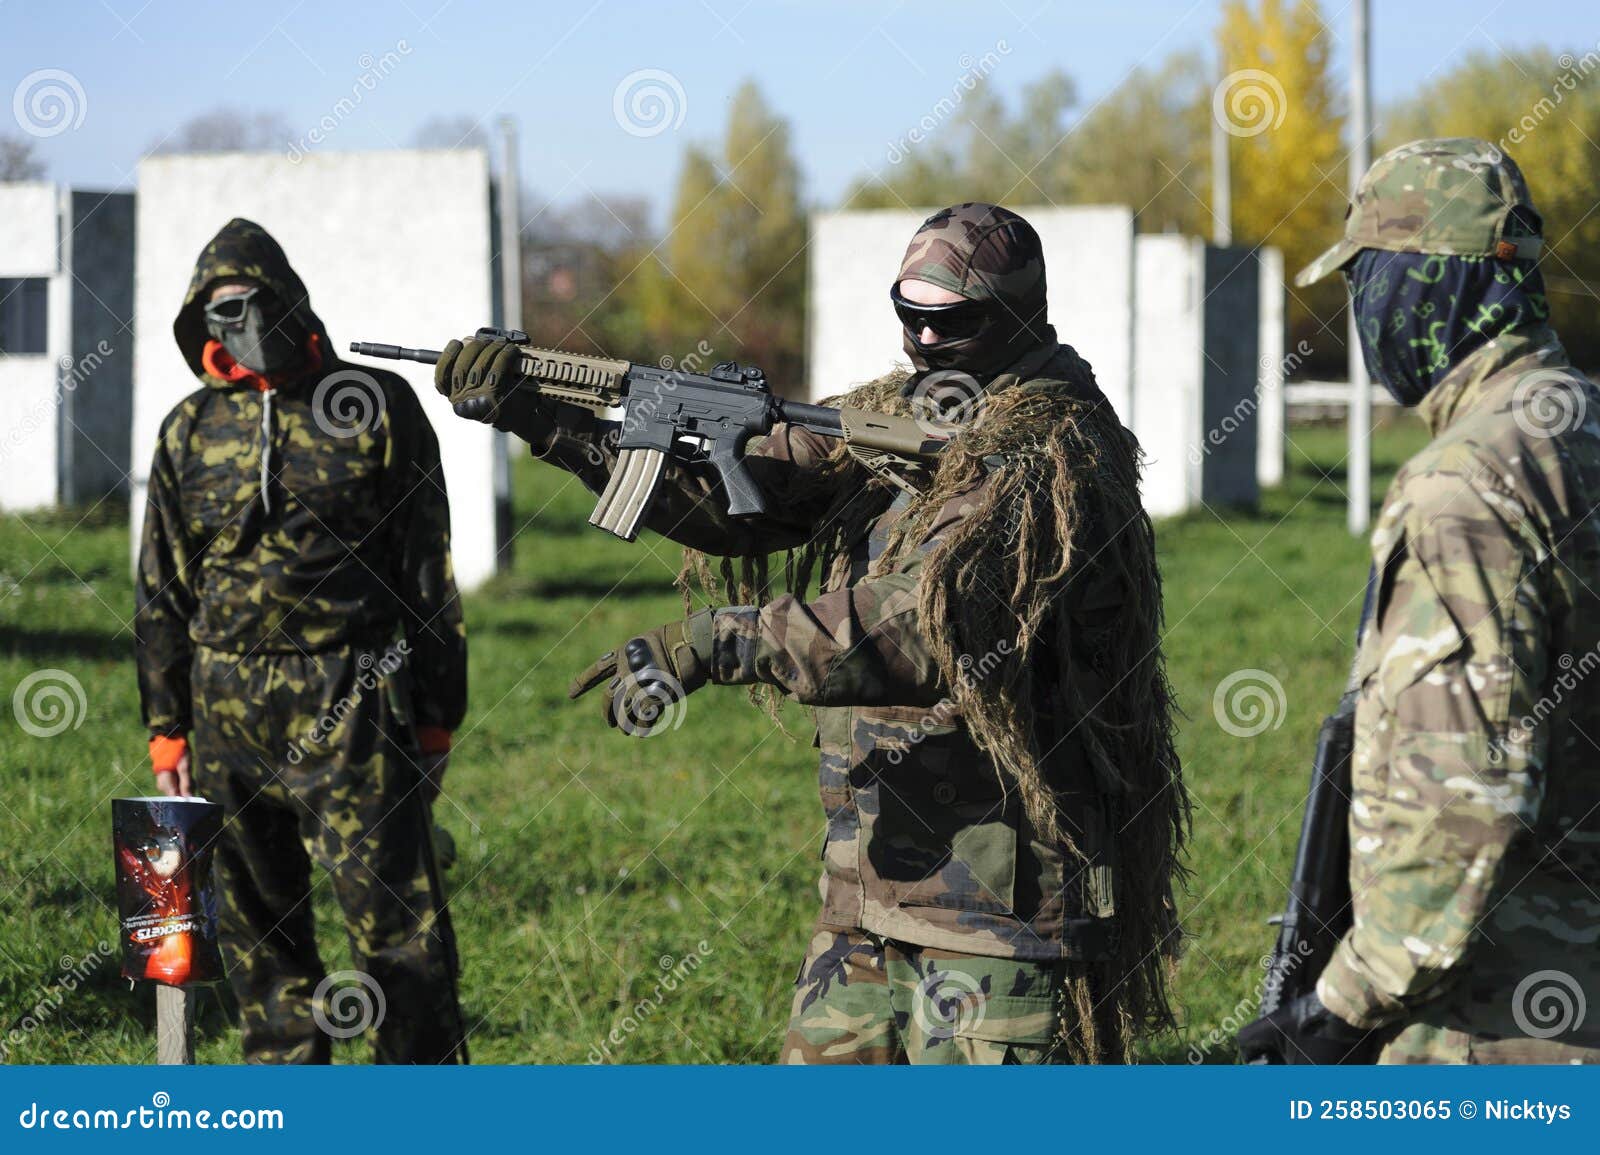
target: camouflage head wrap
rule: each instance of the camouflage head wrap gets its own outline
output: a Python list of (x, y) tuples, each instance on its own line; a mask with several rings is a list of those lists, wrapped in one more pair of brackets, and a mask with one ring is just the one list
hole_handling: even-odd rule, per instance
[(947, 289), (971, 301), (989, 303), (993, 312), (974, 336), (923, 345), (907, 330), (902, 342), (910, 360), (919, 370), (954, 369), (984, 378), (1000, 371), (1042, 340), (1046, 326), (1046, 277), (1042, 246), (1034, 229), (1019, 215), (993, 204), (970, 202), (943, 209), (926, 220), (910, 242), (895, 282), (918, 280)]

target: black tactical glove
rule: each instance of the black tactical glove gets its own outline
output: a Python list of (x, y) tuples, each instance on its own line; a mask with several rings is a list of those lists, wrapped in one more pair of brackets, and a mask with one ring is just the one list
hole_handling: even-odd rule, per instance
[(533, 389), (525, 386), (516, 373), (521, 354), (517, 346), (507, 339), (485, 340), (473, 338), (466, 341), (452, 340), (443, 349), (435, 366), (434, 382), (437, 390), (449, 399), (457, 416), (492, 424), (497, 429), (514, 434), (539, 450), (546, 448), (555, 430), (552, 409)]
[(670, 708), (708, 681), (712, 644), (713, 610), (702, 610), (685, 621), (673, 622), (629, 639), (618, 651), (608, 651), (575, 678), (569, 687), (569, 699), (574, 699), (604, 684), (601, 706), (608, 725), (636, 737), (647, 736), (669, 721)]
[(1313, 990), (1247, 1025), (1239, 1032), (1237, 1041), (1242, 1060), (1247, 1063), (1264, 1062), (1274, 1065), (1356, 1065), (1373, 1063), (1377, 1049), (1377, 1033), (1350, 1025), (1329, 1010)]

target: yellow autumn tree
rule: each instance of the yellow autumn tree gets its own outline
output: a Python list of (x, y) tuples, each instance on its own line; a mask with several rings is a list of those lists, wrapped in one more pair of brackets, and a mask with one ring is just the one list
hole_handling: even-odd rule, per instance
[[(1330, 37), (1315, 0), (1262, 0), (1254, 7), (1245, 0), (1230, 0), (1224, 7), (1219, 32), (1222, 77), (1213, 93), (1212, 112), (1230, 135), (1233, 234), (1238, 243), (1275, 245), (1282, 250), (1291, 273), (1329, 246), (1339, 233), (1347, 200), (1346, 148), (1342, 140), (1345, 115), (1330, 64)], [(1315, 315), (1327, 321), (1344, 306), (1338, 280), (1306, 290), (1290, 290), (1289, 311), (1291, 330), (1302, 334), (1317, 326)]]
[(1470, 56), (1380, 118), (1378, 148), (1384, 149), (1421, 137), (1468, 136), (1491, 140), (1519, 163), (1543, 217), (1548, 246), (1541, 263), (1552, 309), (1552, 321), (1579, 364), (1593, 365), (1600, 356), (1600, 214), (1593, 211), (1600, 180), (1600, 48), (1567, 52), (1545, 49)]
[(724, 140), (715, 149), (694, 145), (686, 150), (664, 239), (631, 282), (630, 293), (646, 330), (664, 354), (681, 361), (693, 355), (703, 372), (712, 360), (736, 359), (760, 365), (778, 389), (803, 381), (807, 219), (801, 196), (801, 172), (793, 153), (788, 122), (771, 110), (756, 86), (748, 81), (734, 93)]

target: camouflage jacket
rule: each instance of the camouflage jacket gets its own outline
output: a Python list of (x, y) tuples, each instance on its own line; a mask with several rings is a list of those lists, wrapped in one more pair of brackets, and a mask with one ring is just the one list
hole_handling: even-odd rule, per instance
[[(407, 644), (412, 724), (454, 730), (464, 716), (466, 696), (466, 639), (450, 561), (448, 504), (437, 439), (410, 385), (399, 375), (341, 364), (278, 245), (258, 226), (237, 219), (219, 233), (202, 256), (174, 331), (203, 386), (178, 404), (160, 426), (151, 469), (136, 586), (137, 661), (144, 721), (154, 733), (179, 734), (191, 730), (190, 670), (195, 645), (231, 653), (313, 653), (345, 645), (382, 646), (402, 637)], [(324, 360), (318, 368), (266, 391), (250, 383), (224, 380), (205, 367), (197, 306), (209, 284), (232, 276), (254, 276), (299, 306)]]
[(1600, 835), (1600, 679), (1600, 609), (1600, 393), (1570, 366), (1554, 333), (1541, 329), (1501, 336), (1465, 359), (1422, 403), (1435, 440), (1398, 472), (1372, 539), (1378, 586), (1374, 617), (1360, 648), (1351, 823), (1354, 924), (1319, 981), (1319, 994), (1333, 1011), (1356, 1025), (1387, 1027), (1386, 1061), (1561, 1061), (1600, 1055)]
[[(823, 926), (863, 930), (912, 944), (992, 957), (1044, 960), (1105, 958), (1113, 931), (1104, 833), (1079, 839), (1094, 863), (1087, 866), (1033, 837), (1015, 788), (1003, 789), (998, 771), (973, 741), (950, 699), (916, 621), (918, 573), (927, 550), (970, 509), (980, 489), (950, 500), (934, 520), (921, 547), (890, 573), (865, 576), (905, 503), (895, 502), (852, 549), (850, 580), (805, 602), (786, 594), (761, 607), (724, 607), (715, 614), (711, 680), (724, 685), (767, 683), (815, 709), (820, 791), (826, 822), (821, 889)], [(715, 477), (704, 469), (670, 465), (649, 521), (651, 528), (690, 547), (718, 555), (772, 553), (808, 542), (835, 495), (804, 484), (836, 443), (802, 429), (781, 425), (746, 450), (752, 474), (769, 498), (770, 513), (756, 518), (731, 518), (718, 498)], [(1104, 832), (1105, 822), (1085, 754), (1064, 726), (1062, 737), (1051, 736), (1050, 779), (1065, 793), (1081, 830)], [(611, 453), (571, 434), (557, 434), (539, 455), (570, 470), (598, 492), (608, 475)], [(1015, 366), (1024, 379), (1048, 378), (1057, 346), (1052, 342)], [(865, 486), (865, 476), (851, 472), (843, 483)]]

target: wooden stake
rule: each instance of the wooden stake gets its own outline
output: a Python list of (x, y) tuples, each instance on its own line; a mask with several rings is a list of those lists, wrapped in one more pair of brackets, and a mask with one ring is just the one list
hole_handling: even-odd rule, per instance
[(192, 989), (156, 984), (158, 1063), (162, 1065), (194, 1065), (193, 1043), (194, 993)]

